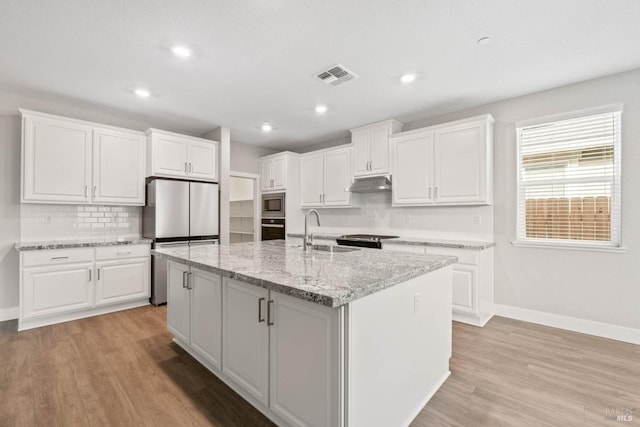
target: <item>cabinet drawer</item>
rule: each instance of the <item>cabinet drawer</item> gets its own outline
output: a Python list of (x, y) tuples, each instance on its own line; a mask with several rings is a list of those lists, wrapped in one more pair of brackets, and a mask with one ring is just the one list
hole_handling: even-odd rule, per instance
[(463, 249), (459, 249), (436, 247), (426, 247), (426, 253), (430, 254), (434, 254), (452, 256), (458, 256), (458, 264), (462, 264), (479, 265), (479, 252), (476, 250)]
[(121, 245), (96, 248), (96, 260), (118, 259), (123, 258), (146, 257), (150, 255), (150, 246), (145, 244), (140, 245)]
[(73, 248), (69, 249), (61, 249), (43, 250), (31, 251), (22, 253), (22, 267), (28, 267), (40, 265), (51, 265), (72, 263), (85, 262), (93, 262), (94, 251), (93, 248)]

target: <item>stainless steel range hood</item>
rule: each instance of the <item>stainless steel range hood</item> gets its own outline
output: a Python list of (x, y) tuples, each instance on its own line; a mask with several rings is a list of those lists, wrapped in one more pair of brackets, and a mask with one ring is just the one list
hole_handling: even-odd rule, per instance
[(356, 193), (367, 193), (376, 192), (391, 191), (392, 187), (391, 180), (391, 176), (382, 176), (359, 178), (354, 179), (352, 183), (345, 191)]

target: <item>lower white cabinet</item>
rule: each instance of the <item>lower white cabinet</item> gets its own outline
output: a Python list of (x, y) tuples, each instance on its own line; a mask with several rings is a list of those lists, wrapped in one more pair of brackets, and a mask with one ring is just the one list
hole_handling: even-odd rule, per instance
[(414, 245), (390, 244), (383, 243), (383, 249), (404, 252), (457, 256), (458, 261), (453, 267), (452, 300), (453, 320), (459, 321), (477, 326), (484, 326), (494, 314), (493, 299), (493, 247), (481, 250), (473, 249), (463, 249)]
[(81, 309), (91, 308), (94, 298), (92, 275), (93, 265), (89, 263), (79, 263), (81, 264), (44, 266), (24, 269), (22, 279), (22, 297), (21, 318), (27, 318), (46, 316)]
[(168, 328), (180, 345), (206, 365), (240, 394), (262, 410), (278, 423), (295, 426), (340, 426), (339, 392), (340, 382), (339, 341), (340, 311), (271, 291), (236, 280), (197, 270), (178, 263), (168, 262), (169, 287), (167, 316)]
[(221, 328), (222, 322), (221, 309), (222, 293), (220, 276), (212, 274), (174, 262), (169, 262), (167, 269), (168, 284), (167, 301), (167, 319), (168, 329), (183, 345), (187, 345), (196, 352), (200, 359), (204, 359), (209, 365), (217, 369), (221, 369)]
[(24, 251), (20, 252), (20, 307), (18, 331), (77, 319), (148, 304), (150, 291), (150, 262), (149, 245), (128, 245), (126, 252), (115, 247), (95, 248), (79, 248)]

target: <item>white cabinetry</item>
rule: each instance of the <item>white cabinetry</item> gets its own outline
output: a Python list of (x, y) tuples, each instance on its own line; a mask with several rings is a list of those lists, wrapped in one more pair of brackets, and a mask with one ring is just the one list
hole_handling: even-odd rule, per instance
[(383, 242), (383, 249), (404, 252), (421, 253), (454, 256), (458, 257), (458, 262), (453, 265), (453, 274), (452, 297), (453, 320), (459, 321), (477, 326), (484, 326), (493, 315), (494, 311), (493, 302), (493, 248), (488, 248), (483, 250), (450, 248), (413, 245), (389, 244)]
[(18, 329), (23, 330), (148, 304), (150, 285), (150, 264), (149, 245), (128, 245), (105, 248), (80, 248), (26, 251), (20, 252), (20, 309)]
[(298, 154), (287, 152), (281, 152), (273, 155), (262, 157), (260, 161), (260, 171), (261, 189), (263, 192), (288, 190), (288, 173), (291, 166), (291, 163), (296, 161)]
[(223, 372), (246, 392), (266, 406), (268, 405), (269, 377), (269, 331), (267, 325), (267, 317), (268, 291), (262, 288), (231, 279), (224, 278), (223, 295)]
[(300, 175), (301, 203), (301, 208), (322, 207), (353, 207), (352, 193), (344, 190), (351, 184), (351, 158), (352, 150), (351, 146), (347, 146), (308, 153), (301, 156), (301, 171)]
[(188, 136), (150, 128), (146, 133), (147, 137), (147, 155), (149, 159), (146, 176), (162, 176), (218, 182), (218, 172), (219, 142)]
[(389, 173), (389, 140), (392, 134), (400, 132), (403, 124), (395, 120), (388, 120), (383, 122), (373, 124), (353, 129), (351, 128), (353, 149), (353, 176), (358, 177), (380, 175)]
[(72, 119), (24, 110), (20, 110), (23, 118), (22, 143), (22, 184), (21, 201), (25, 203), (84, 203), (144, 205), (144, 135), (140, 132), (104, 126)]
[(221, 352), (222, 320), (221, 312), (222, 293), (220, 276), (212, 274), (174, 262), (167, 262), (167, 268), (168, 290), (167, 295), (167, 321), (168, 329), (181, 344), (190, 348), (194, 351), (197, 358), (208, 366), (220, 370), (221, 366)]
[(394, 206), (444, 205), (479, 205), (492, 203), (492, 163), (493, 117), (486, 115), (456, 122), (400, 133), (392, 137), (393, 189), (392, 202)]

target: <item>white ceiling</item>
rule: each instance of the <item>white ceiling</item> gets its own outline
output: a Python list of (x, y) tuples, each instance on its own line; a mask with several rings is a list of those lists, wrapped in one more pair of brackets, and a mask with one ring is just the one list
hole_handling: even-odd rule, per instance
[[(63, 1), (1, 0), (0, 5), (0, 83), (7, 87), (58, 95), (153, 119), (197, 136), (221, 125), (231, 127), (232, 140), (258, 145), (292, 149), (345, 135), (349, 128), (389, 118), (407, 120), (439, 114), (562, 85), (640, 67), (640, 0), (330, 0), (312, 1), (290, 0), (67, 0)], [(314, 74), (338, 62), (359, 75), (360, 79), (335, 87), (326, 86), (313, 78)], [(174, 43), (186, 44), (195, 51), (194, 57), (184, 61), (173, 56), (169, 50)], [(420, 75), (412, 85), (400, 85), (398, 78), (409, 70)], [(146, 100), (131, 94), (138, 87), (146, 87), (154, 94)], [(325, 116), (317, 116), (313, 108), (320, 102), (330, 107)], [(266, 135), (259, 129), (264, 120), (272, 122), (274, 130)], [(475, 41), (489, 35), (493, 42), (481, 47)]]

